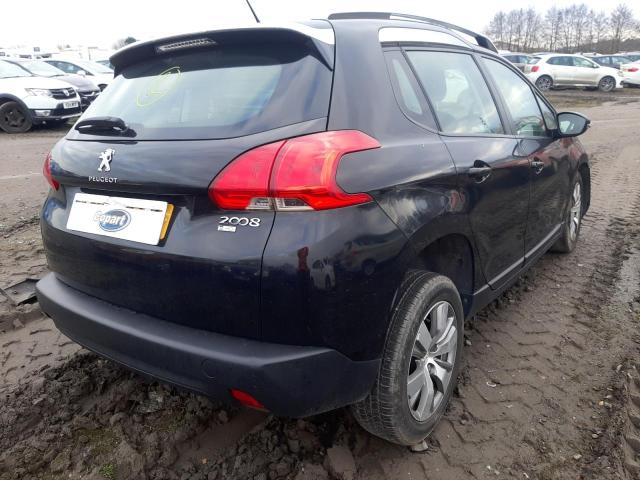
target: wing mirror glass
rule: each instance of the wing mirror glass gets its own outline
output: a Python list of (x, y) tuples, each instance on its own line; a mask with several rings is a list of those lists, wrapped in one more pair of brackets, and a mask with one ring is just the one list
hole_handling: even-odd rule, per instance
[(581, 114), (572, 112), (563, 112), (558, 114), (558, 129), (561, 137), (572, 137), (581, 135), (589, 128), (590, 120)]

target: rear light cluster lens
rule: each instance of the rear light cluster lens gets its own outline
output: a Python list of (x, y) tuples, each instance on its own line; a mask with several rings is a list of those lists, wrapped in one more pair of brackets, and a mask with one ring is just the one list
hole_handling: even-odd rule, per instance
[(369, 202), (372, 198), (366, 193), (346, 193), (336, 183), (336, 174), (342, 155), (381, 147), (378, 141), (359, 131), (351, 130), (342, 130), (317, 133), (264, 145), (246, 152), (235, 159), (214, 179), (209, 188), (209, 198), (221, 208), (231, 210), (321, 210), (337, 208)]
[(537, 65), (535, 65), (531, 67), (531, 72), (535, 73), (536, 72), (539, 70), (539, 66)]
[(625, 70), (628, 72), (636, 72), (640, 69), (636, 67), (632, 67)]
[(51, 170), (51, 154), (49, 153), (46, 158), (43, 168), (43, 174), (47, 181), (54, 190), (59, 190), (59, 183), (52, 177)]

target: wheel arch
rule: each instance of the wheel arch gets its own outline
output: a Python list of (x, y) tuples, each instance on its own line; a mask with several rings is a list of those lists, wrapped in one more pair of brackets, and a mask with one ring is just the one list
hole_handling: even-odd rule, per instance
[(587, 211), (589, 209), (591, 196), (591, 178), (590, 167), (587, 162), (582, 162), (578, 168), (578, 172), (582, 179), (583, 191), (582, 210), (584, 215)]
[(29, 114), (30, 115), (31, 113), (29, 108), (23, 100), (16, 96), (11, 94), (4, 93), (0, 93), (0, 105), (12, 101), (14, 101), (23, 107)]
[(451, 232), (440, 236), (431, 240), (420, 249), (408, 269), (421, 269), (445, 276), (453, 282), (461, 296), (464, 312), (466, 317), (472, 306), (473, 293), (477, 288), (481, 268), (478, 264), (478, 256), (475, 250), (473, 240), (465, 233)]
[(24, 101), (18, 97), (14, 95), (6, 93), (0, 93), (0, 106), (6, 103), (13, 101), (19, 104), (25, 111), (29, 117), (33, 122), (33, 117), (31, 111)]

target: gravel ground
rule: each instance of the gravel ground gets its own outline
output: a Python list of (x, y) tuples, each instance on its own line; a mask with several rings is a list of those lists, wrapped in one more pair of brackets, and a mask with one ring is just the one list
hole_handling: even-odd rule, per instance
[[(78, 347), (56, 331), (51, 321), (41, 316), (36, 304), (16, 308), (0, 295), (0, 479), (275, 479), (467, 479), (478, 478), (557, 479), (576, 478), (611, 479), (640, 478), (640, 376), (636, 370), (640, 340), (640, 221), (636, 216), (640, 200), (640, 96), (627, 90), (603, 97), (593, 92), (564, 91), (548, 94), (563, 109), (579, 108), (594, 121), (583, 142), (592, 156), (592, 207), (585, 220), (578, 249), (571, 255), (548, 254), (514, 286), (467, 325), (465, 363), (458, 390), (446, 417), (428, 440), (428, 451), (415, 453), (372, 437), (359, 428), (346, 409), (298, 421), (273, 417), (261, 412), (226, 407), (141, 377)], [(21, 136), (0, 135), (0, 287), (46, 272), (36, 216), (47, 185), (38, 174), (46, 152), (65, 130), (40, 129)]]

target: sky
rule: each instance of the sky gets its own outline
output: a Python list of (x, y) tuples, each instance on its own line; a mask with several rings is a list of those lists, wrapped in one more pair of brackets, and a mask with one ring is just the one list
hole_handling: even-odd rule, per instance
[[(87, 2), (83, 0), (42, 0), (20, 1), (2, 0), (1, 16), (4, 20), (0, 29), (0, 47), (10, 47), (18, 45), (52, 47), (63, 44), (105, 47), (110, 48), (116, 40), (130, 36), (143, 40), (172, 34), (211, 29), (220, 26), (236, 25), (253, 22), (253, 18), (244, 0), (181, 0), (177, 1), (113, 0), (106, 2)], [(426, 16), (450, 22), (477, 31), (482, 31), (496, 11), (533, 6), (541, 12), (554, 5), (561, 7), (580, 2), (580, 0), (538, 0), (534, 2), (501, 0), (446, 1), (412, 0), (250, 0), (261, 21), (271, 23), (327, 17), (328, 13), (350, 11), (389, 11)], [(609, 12), (618, 2), (614, 0), (582, 0), (591, 8)], [(625, 3), (635, 10), (636, 18), (640, 18), (640, 0), (630, 0)]]

